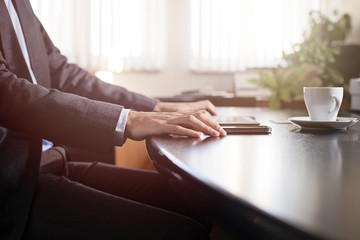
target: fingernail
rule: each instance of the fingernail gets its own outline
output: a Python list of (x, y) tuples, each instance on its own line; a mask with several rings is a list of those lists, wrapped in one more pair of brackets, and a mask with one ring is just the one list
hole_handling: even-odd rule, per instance
[(227, 135), (227, 132), (222, 128), (221, 127), (220, 131), (223, 136)]
[(197, 131), (198, 135), (197, 137), (201, 138), (203, 134), (202, 132), (198, 132)]
[(218, 136), (221, 134), (219, 132), (215, 130), (211, 130), (212, 137), (213, 136)]

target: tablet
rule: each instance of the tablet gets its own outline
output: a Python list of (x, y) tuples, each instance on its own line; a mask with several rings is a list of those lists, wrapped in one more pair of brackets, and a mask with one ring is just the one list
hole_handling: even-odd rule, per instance
[(230, 125), (228, 126), (223, 126), (223, 129), (229, 134), (270, 134), (272, 130), (269, 126), (262, 125), (254, 126), (244, 126), (234, 125)]
[(251, 116), (217, 116), (216, 119), (218, 123), (222, 126), (259, 126), (260, 124), (259, 122), (255, 120), (255, 117)]

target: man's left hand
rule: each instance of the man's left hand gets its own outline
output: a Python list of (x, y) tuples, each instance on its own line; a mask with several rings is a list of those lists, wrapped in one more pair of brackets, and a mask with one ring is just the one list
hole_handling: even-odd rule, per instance
[(192, 112), (201, 110), (205, 110), (209, 112), (212, 115), (217, 115), (218, 113), (216, 107), (208, 100), (200, 100), (202, 101), (190, 102), (158, 102), (155, 107), (153, 111), (160, 112)]

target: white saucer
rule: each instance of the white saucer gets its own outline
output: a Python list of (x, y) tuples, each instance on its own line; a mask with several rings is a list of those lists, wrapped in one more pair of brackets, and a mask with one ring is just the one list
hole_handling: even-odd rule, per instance
[(293, 117), (288, 119), (290, 121), (294, 124), (300, 126), (302, 130), (303, 129), (327, 130), (334, 129), (332, 130), (345, 129), (354, 124), (360, 120), (357, 118), (343, 117), (339, 117), (334, 121), (314, 121), (310, 120), (310, 117)]

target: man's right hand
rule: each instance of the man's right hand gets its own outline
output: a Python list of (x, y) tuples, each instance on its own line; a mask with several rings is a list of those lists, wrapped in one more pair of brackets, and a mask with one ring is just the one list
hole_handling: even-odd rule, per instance
[(202, 133), (212, 136), (225, 136), (226, 132), (221, 127), (207, 111), (199, 111), (190, 113), (188, 112), (184, 113), (178, 112), (144, 112), (130, 111), (127, 120), (125, 131), (126, 138), (127, 137), (134, 140), (142, 140), (148, 137), (156, 135), (167, 135), (171, 134), (180, 136), (197, 137), (201, 137)]

